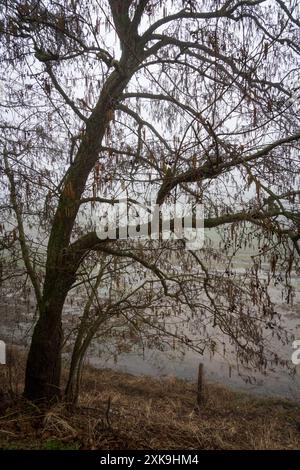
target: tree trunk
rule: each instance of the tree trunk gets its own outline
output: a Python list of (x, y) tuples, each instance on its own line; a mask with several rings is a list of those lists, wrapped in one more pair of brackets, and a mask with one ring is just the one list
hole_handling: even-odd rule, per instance
[(76, 404), (78, 398), (79, 390), (79, 383), (80, 367), (79, 367), (81, 355), (81, 345), (82, 347), (81, 337), (77, 336), (73, 350), (72, 355), (71, 362), (68, 379), (65, 391), (65, 396), (67, 401), (72, 404)]
[(40, 317), (34, 329), (32, 340), (27, 361), (25, 380), (24, 396), (30, 400), (35, 401), (42, 401), (53, 402), (60, 399), (60, 387), (61, 359), (62, 333), (61, 316), (63, 305), (58, 303), (54, 302), (50, 308), (46, 309)]
[(81, 333), (77, 336), (72, 355), (71, 363), (68, 380), (66, 388), (65, 393), (66, 398), (69, 403), (76, 404), (78, 400), (80, 388), (80, 383), (82, 367), (85, 356), (89, 346), (101, 322), (96, 322), (86, 333), (83, 327)]
[(105, 262), (99, 271), (96, 281), (92, 289), (85, 306), (72, 352), (71, 362), (69, 370), (69, 375), (65, 392), (66, 400), (73, 405), (77, 402), (79, 394), (80, 379), (82, 366), (84, 357), (96, 330), (97, 330), (101, 323), (105, 321), (105, 319), (98, 311), (98, 316), (97, 321), (90, 325), (89, 316), (91, 312), (91, 308), (94, 300), (97, 295), (97, 290), (100, 284), (106, 266)]

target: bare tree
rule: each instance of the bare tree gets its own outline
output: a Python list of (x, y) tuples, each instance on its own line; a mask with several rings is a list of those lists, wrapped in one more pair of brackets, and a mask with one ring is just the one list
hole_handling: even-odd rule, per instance
[[(92, 253), (100, 252), (133, 260), (158, 279), (165, 295), (175, 307), (185, 303), (201, 318), (206, 314), (213, 325), (232, 337), (241, 356), (248, 360), (252, 351), (263, 365), (261, 321), (272, 321), (274, 314), (266, 289), (261, 287), (258, 274), (259, 263), (254, 260), (248, 280), (229, 279), (226, 273), (211, 275), (204, 260), (214, 250), (185, 254), (198, 272), (195, 286), (191, 275), (175, 280), (171, 262), (167, 265), (154, 253), (128, 243), (99, 239), (89, 217), (89, 210), (101, 209), (126, 195), (141, 202), (151, 193), (160, 205), (183, 196), (205, 204), (205, 227), (210, 228), (230, 225), (225, 251), (254, 237), (262, 244), (261, 256), (269, 256), (272, 268), (269, 282), (280, 262), (289, 276), (299, 248), (300, 230), (299, 207), (299, 103), (297, 99), (299, 74), (299, 8), (296, 1), (192, 1), (126, 0), (88, 1), (60, 0), (56, 2), (18, 0), (1, 2), (2, 69), (2, 134), (4, 187), (2, 211), (7, 220), (12, 209), (26, 271), (34, 288), (39, 314), (32, 338), (26, 369), (25, 394), (29, 399), (57, 398), (60, 392), (61, 347), (63, 339), (62, 314), (66, 298), (76, 280), (84, 259)], [(23, 222), (34, 226), (41, 246), (46, 241), (44, 274), (33, 261), (36, 252)], [(204, 303), (194, 301), (200, 285), (207, 299)], [(240, 302), (237, 298), (237, 291), (245, 296)]]

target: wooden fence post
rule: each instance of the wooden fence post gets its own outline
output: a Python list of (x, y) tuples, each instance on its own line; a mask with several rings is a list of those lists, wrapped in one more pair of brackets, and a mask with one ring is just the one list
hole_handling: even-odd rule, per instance
[(198, 408), (200, 408), (202, 404), (203, 406), (205, 400), (204, 391), (204, 380), (203, 365), (201, 362), (199, 365), (198, 374), (197, 393), (197, 402)]

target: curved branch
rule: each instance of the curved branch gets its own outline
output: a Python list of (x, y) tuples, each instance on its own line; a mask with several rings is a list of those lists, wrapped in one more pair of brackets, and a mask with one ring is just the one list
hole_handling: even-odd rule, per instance
[(75, 104), (68, 96), (62, 88), (58, 82), (55, 76), (49, 63), (46, 63), (46, 68), (47, 72), (50, 77), (53, 84), (55, 88), (63, 98), (65, 102), (69, 105), (74, 112), (82, 121), (87, 122), (87, 118), (82, 114), (76, 106)]

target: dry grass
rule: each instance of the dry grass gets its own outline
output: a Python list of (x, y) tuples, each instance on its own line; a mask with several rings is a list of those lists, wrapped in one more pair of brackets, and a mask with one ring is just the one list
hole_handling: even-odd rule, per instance
[[(242, 393), (236, 393), (218, 385), (206, 385), (206, 403), (199, 412), (195, 407), (196, 395), (194, 384), (174, 378), (160, 380), (148, 377), (139, 377), (110, 370), (97, 370), (87, 367), (85, 371), (80, 401), (77, 408), (71, 412), (64, 404), (56, 405), (45, 413), (34, 405), (20, 399), (14, 401), (2, 411), (0, 418), (0, 448), (73, 449), (246, 449), (300, 449), (300, 404), (278, 399), (261, 399)], [(12, 378), (20, 387), (23, 375), (20, 360)]]

